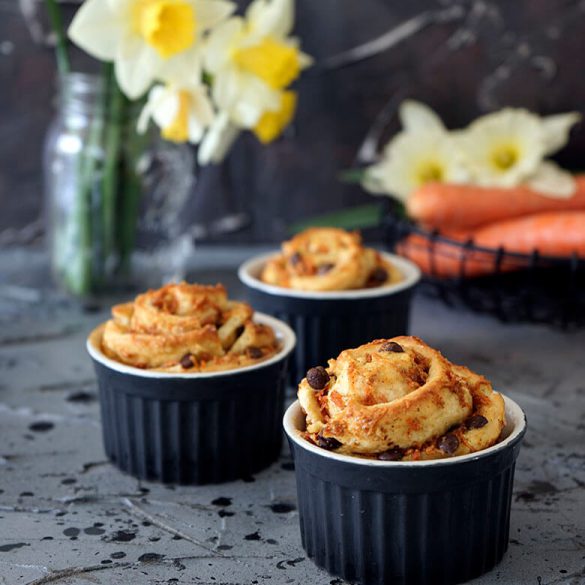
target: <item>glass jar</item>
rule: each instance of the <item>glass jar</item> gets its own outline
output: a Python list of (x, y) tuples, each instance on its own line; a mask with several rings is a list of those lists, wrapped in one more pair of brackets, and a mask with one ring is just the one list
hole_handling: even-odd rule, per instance
[(181, 215), (188, 198), (193, 179), (194, 156), (189, 146), (164, 142), (155, 131), (140, 136), (136, 131), (136, 121), (143, 103), (131, 103), (121, 93), (112, 77), (73, 73), (60, 78), (56, 115), (46, 137), (44, 157), (46, 223), (52, 273), (56, 283), (70, 294), (83, 298), (130, 287), (160, 286), (163, 281), (182, 278), (187, 258), (191, 254), (193, 245)]

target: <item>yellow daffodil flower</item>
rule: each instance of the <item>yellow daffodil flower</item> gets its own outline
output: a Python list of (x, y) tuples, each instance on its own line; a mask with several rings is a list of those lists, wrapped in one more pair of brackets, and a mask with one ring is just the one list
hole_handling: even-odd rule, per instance
[(509, 108), (478, 118), (466, 130), (448, 131), (437, 114), (424, 104), (408, 99), (401, 104), (398, 114), (404, 130), (387, 145), (381, 161), (366, 170), (363, 185), (369, 192), (392, 195), (404, 201), (414, 189), (427, 182), (467, 183), (484, 186), (513, 187), (524, 184), (545, 195), (558, 198), (571, 197), (576, 187), (573, 176), (544, 158), (563, 147), (568, 141), (570, 129), (582, 117), (576, 113), (540, 117), (526, 110)]
[(160, 128), (162, 136), (167, 140), (178, 143), (189, 142), (196, 144), (200, 142), (206, 129), (213, 123), (214, 117), (213, 109), (207, 93), (207, 87), (203, 85), (188, 85), (180, 86), (169, 84), (165, 85), (156, 85), (149, 93), (148, 100), (139, 118), (138, 129), (142, 133), (146, 131), (149, 122), (152, 118)]
[(116, 77), (121, 88), (131, 100), (140, 97), (156, 79), (173, 77), (180, 80), (197, 78), (200, 74), (201, 50), (201, 39), (205, 33), (231, 15), (235, 9), (235, 4), (226, 0), (86, 0), (77, 12), (69, 30), (69, 36), (73, 42), (98, 59), (115, 62)]
[(213, 97), (219, 108), (227, 113), (235, 124), (243, 128), (254, 129), (267, 112), (277, 113), (282, 111), (283, 102), (282, 91), (297, 78), (302, 70), (310, 64), (310, 58), (299, 50), (297, 41), (290, 36), (294, 19), (294, 0), (254, 0), (248, 9), (245, 18), (234, 17), (221, 24), (212, 31), (206, 43), (204, 60), (205, 68), (213, 77)]
[(574, 190), (574, 183), (570, 175), (544, 159), (547, 155), (551, 154), (566, 144), (570, 128), (580, 117), (575, 114), (567, 114), (542, 118), (526, 110), (508, 108), (483, 116), (472, 123), (467, 130), (462, 132), (460, 140), (475, 184), (486, 186), (513, 187), (523, 183), (528, 183), (534, 188), (546, 194), (562, 197), (571, 195)]
[(404, 202), (413, 190), (429, 182), (441, 182), (462, 183), (469, 179), (469, 174), (464, 165), (464, 160), (453, 134), (448, 132), (438, 115), (426, 105), (412, 100), (406, 100), (399, 106), (398, 115), (404, 130), (400, 133), (386, 146), (381, 161), (367, 169), (363, 184), (368, 191), (377, 194), (390, 194)]
[(407, 131), (399, 133), (386, 147), (381, 161), (367, 169), (363, 184), (368, 191), (377, 194), (390, 194), (404, 202), (417, 187), (429, 182), (463, 183), (469, 179), (469, 175), (463, 163), (463, 158), (455, 142), (448, 133), (439, 131), (435, 128), (427, 129), (422, 128), (416, 131)]
[(490, 186), (511, 187), (517, 185), (535, 172), (545, 155), (545, 146), (543, 138), (542, 126), (538, 117), (530, 112), (508, 108), (482, 117), (473, 122), (461, 136), (461, 143), (476, 184)]

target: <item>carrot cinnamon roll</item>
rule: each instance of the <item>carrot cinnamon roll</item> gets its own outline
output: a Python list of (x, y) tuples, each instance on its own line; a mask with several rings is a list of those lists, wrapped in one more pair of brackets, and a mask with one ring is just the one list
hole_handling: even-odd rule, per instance
[(504, 426), (504, 400), (485, 378), (462, 366), (453, 364), (416, 337), (402, 336), (387, 340), (376, 340), (354, 349), (345, 350), (335, 359), (329, 360), (328, 367), (311, 368), (299, 386), (298, 397), (306, 416), (306, 438), (317, 445), (341, 453), (371, 457), (389, 461), (437, 459), (480, 451), (496, 443)]
[(268, 284), (304, 291), (336, 291), (374, 287), (395, 283), (402, 279), (400, 271), (373, 249), (364, 247), (359, 233), (335, 228), (312, 228), (304, 231), (282, 245), (282, 253), (267, 262), (261, 274), (261, 280)]
[(167, 285), (157, 290), (152, 290), (137, 296), (133, 302), (114, 306), (112, 310), (112, 318), (105, 325), (102, 341), (102, 349), (107, 356), (126, 364), (140, 368), (179, 373), (227, 370), (253, 364), (274, 355), (280, 349), (274, 333), (270, 326), (253, 322), (253, 310), (247, 303), (228, 300), (226, 289), (221, 285), (209, 286), (182, 283)]

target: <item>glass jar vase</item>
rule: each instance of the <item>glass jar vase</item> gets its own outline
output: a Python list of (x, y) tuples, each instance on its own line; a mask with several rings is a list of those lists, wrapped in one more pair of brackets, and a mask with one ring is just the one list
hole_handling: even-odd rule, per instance
[(130, 103), (117, 87), (112, 74), (102, 76), (73, 73), (60, 78), (56, 115), (46, 137), (44, 156), (46, 223), (52, 273), (56, 284), (72, 295), (87, 298), (121, 289), (160, 285), (164, 280), (179, 279), (183, 276), (185, 262), (192, 249), (192, 243), (181, 217), (193, 181), (194, 155), (189, 146), (166, 143), (155, 132), (139, 135), (135, 129), (142, 103)]

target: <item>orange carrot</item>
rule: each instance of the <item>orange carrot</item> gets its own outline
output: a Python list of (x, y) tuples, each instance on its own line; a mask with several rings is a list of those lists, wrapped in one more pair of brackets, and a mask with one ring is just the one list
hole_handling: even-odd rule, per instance
[[(441, 277), (454, 277), (459, 276), (472, 277), (493, 273), (497, 268), (497, 256), (495, 250), (501, 247), (508, 253), (532, 254), (536, 249), (541, 256), (567, 257), (576, 254), (585, 259), (585, 211), (562, 212), (546, 212), (494, 223), (476, 230), (449, 234), (449, 238), (461, 242), (472, 237), (474, 244), (481, 247), (494, 249), (493, 253), (473, 251), (457, 244), (439, 241), (433, 242), (423, 235), (411, 235), (399, 245), (398, 251), (418, 264), (426, 274)], [(499, 269), (505, 271), (521, 269), (526, 266), (526, 260), (504, 257), (504, 261), (500, 263)]]
[(474, 239), (478, 246), (495, 247), (504, 246), (509, 252), (532, 253), (536, 248), (542, 256), (570, 256), (575, 253), (579, 256), (585, 257), (585, 211), (552, 211), (495, 223), (477, 230), (474, 235)]
[[(497, 258), (495, 254), (475, 251), (466, 248), (460, 244), (441, 241), (433, 241), (424, 235), (412, 234), (400, 242), (397, 247), (397, 252), (416, 263), (425, 274), (433, 277), (446, 278), (462, 277), (467, 278), (480, 276), (494, 273), (497, 268)], [(501, 270), (510, 270), (521, 267), (517, 264), (513, 267), (508, 260), (507, 266), (500, 266)]]
[(410, 217), (420, 223), (431, 228), (463, 230), (472, 229), (498, 221), (548, 211), (560, 211), (585, 210), (585, 175), (575, 176), (576, 182), (576, 192), (569, 199), (560, 199), (544, 196), (526, 187), (506, 188), (492, 188), (463, 185), (432, 183), (426, 184), (412, 194), (407, 203), (407, 210)]

